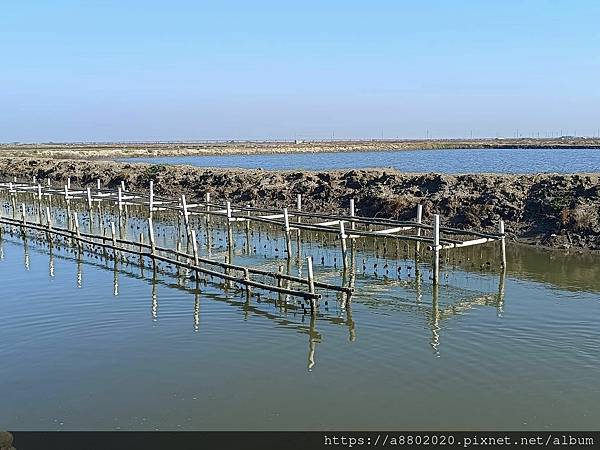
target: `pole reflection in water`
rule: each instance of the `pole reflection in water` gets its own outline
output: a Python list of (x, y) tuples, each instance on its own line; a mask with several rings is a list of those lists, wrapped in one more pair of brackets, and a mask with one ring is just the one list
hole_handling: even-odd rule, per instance
[(197, 332), (199, 331), (200, 313), (200, 291), (199, 282), (197, 279), (196, 281), (194, 299), (194, 331)]
[(49, 248), (49, 276), (54, 279), (55, 273), (55, 265), (53, 247), (52, 243), (50, 241)]
[(430, 343), (431, 346), (434, 351), (435, 356), (439, 356), (440, 335), (439, 333), (440, 329), (439, 322), (440, 317), (439, 308), (439, 285), (432, 285), (432, 308), (431, 313), (430, 324), (432, 335)]
[(24, 266), (27, 271), (30, 269), (30, 256), (28, 242), (24, 231), (23, 230), (22, 236), (23, 240), (24, 258)]
[(316, 345), (321, 342), (321, 337), (320, 333), (316, 329), (316, 315), (312, 314), (310, 316), (310, 323), (308, 335), (309, 335), (308, 367), (307, 365), (309, 371), (316, 365), (315, 358)]
[(82, 275), (83, 265), (82, 256), (81, 252), (78, 252), (77, 261), (77, 286), (78, 288), (82, 288)]
[(118, 259), (115, 252), (113, 263), (113, 295), (118, 297), (119, 293), (119, 266)]
[(153, 270), (153, 274), (151, 283), (152, 287), (151, 296), (151, 311), (152, 321), (155, 322), (157, 321), (158, 310), (157, 293), (157, 286), (158, 282), (156, 269)]
[(504, 311), (505, 284), (506, 270), (505, 268), (500, 272), (499, 287), (498, 294), (497, 309), (497, 313), (498, 317), (501, 317)]

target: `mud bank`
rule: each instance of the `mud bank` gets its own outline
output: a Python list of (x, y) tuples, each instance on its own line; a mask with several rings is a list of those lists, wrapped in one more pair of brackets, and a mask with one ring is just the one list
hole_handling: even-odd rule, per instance
[(41, 158), (90, 158), (109, 159), (139, 157), (265, 154), (338, 152), (385, 151), (446, 149), (483, 149), (520, 148), (524, 149), (545, 148), (600, 148), (600, 138), (568, 137), (559, 138), (463, 139), (391, 140), (319, 141), (271, 141), (183, 142), (168, 143), (164, 142), (112, 143), (48, 143), (26, 144), (20, 143), (0, 144), (0, 156), (36, 157)]
[(50, 178), (63, 184), (69, 176), (75, 185), (93, 185), (98, 177), (104, 185), (116, 187), (123, 179), (131, 190), (146, 190), (150, 180), (154, 180), (157, 194), (170, 195), (185, 193), (191, 198), (201, 199), (208, 190), (214, 198), (257, 206), (280, 207), (294, 205), (296, 194), (302, 194), (304, 209), (318, 211), (339, 211), (347, 209), (350, 197), (356, 199), (357, 213), (364, 216), (376, 216), (409, 219), (414, 218), (417, 203), (424, 205), (424, 219), (428, 221), (435, 212), (441, 214), (443, 223), (456, 227), (495, 230), (500, 219), (505, 219), (509, 238), (524, 242), (563, 248), (575, 247), (596, 250), (600, 250), (600, 174), (555, 175), (551, 174), (528, 175), (480, 174), (464, 175), (406, 174), (393, 170), (376, 169), (322, 172), (213, 169), (184, 166), (172, 166), (94, 161), (21, 158), (0, 158), (0, 179), (16, 176), (28, 180), (34, 175), (40, 178)]

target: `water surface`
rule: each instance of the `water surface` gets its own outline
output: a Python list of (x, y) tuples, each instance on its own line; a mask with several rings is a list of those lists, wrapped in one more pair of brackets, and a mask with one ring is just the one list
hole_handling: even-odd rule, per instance
[(130, 158), (123, 161), (161, 164), (190, 165), (204, 167), (260, 168), (274, 170), (294, 170), (298, 169), (311, 170), (351, 169), (389, 167), (405, 172), (430, 172), (456, 174), (463, 173), (553, 173), (600, 172), (600, 149), (444, 149), (436, 150), (362, 152), (306, 153), (245, 155)]
[[(388, 241), (384, 251), (381, 240), (357, 243), (352, 266), (356, 291), (350, 305), (344, 306), (336, 294), (326, 294), (315, 319), (295, 300), (266, 293), (247, 299), (242, 289), (212, 280), (197, 284), (189, 275), (162, 264), (157, 273), (131, 259), (117, 263), (105, 255), (80, 254), (70, 246), (52, 246), (5, 226), (0, 248), (2, 325), (0, 329), (0, 384), (3, 388), (0, 421), (8, 429), (260, 430), (349, 429), (594, 429), (600, 419), (599, 351), (600, 261), (597, 256), (549, 252), (525, 247), (508, 247), (509, 272), (502, 277), (494, 245), (449, 253), (442, 270), (443, 285), (433, 290), (427, 260), (415, 265), (410, 249)], [(293, 274), (304, 273), (304, 255), (314, 255), (317, 279), (340, 283), (344, 276), (337, 242), (317, 234), (293, 249), (302, 255), (287, 262), (280, 257), (285, 244), (281, 233), (264, 226), (247, 235), (241, 226), (235, 233), (234, 262), (276, 270), (281, 265)], [(198, 221), (201, 253), (221, 260), (227, 253), (224, 230), (216, 222), (210, 232)], [(174, 222), (156, 221), (159, 244), (181, 236)], [(133, 217), (119, 226), (119, 234), (135, 236), (144, 226)], [(64, 225), (64, 216), (56, 213), (55, 226)], [(82, 213), (82, 229), (89, 225)]]

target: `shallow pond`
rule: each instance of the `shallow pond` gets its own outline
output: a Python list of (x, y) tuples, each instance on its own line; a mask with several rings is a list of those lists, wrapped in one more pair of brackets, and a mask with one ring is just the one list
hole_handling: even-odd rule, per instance
[[(384, 251), (380, 240), (359, 242), (354, 249), (351, 268), (356, 292), (348, 306), (334, 293), (322, 298), (318, 316), (312, 317), (296, 300), (265, 293), (247, 298), (242, 289), (213, 280), (196, 283), (188, 274), (160, 264), (157, 273), (129, 258), (117, 263), (106, 255), (80, 254), (71, 246), (49, 246), (41, 239), (21, 236), (18, 228), (4, 226), (0, 245), (1, 315), (0, 340), (2, 403), (0, 422), (8, 429), (72, 430), (77, 429), (222, 430), (369, 429), (594, 429), (600, 419), (599, 351), (600, 257), (550, 252), (521, 246), (508, 246), (508, 272), (503, 277), (498, 266), (498, 249), (492, 245), (447, 253), (442, 271), (443, 282), (437, 290), (432, 287), (428, 261), (415, 264), (410, 248), (388, 242)], [(235, 231), (234, 262), (275, 270), (281, 265), (292, 274), (302, 273), (304, 258), (281, 259), (282, 233), (267, 227)], [(324, 236), (312, 235), (293, 250), (315, 258), (317, 279), (339, 282), (349, 276), (339, 267), (339, 247)], [(221, 260), (226, 256), (225, 233), (216, 221), (210, 231), (197, 223), (201, 253)], [(176, 226), (167, 220), (157, 225), (158, 242), (172, 241), (181, 235)], [(135, 236), (141, 226), (133, 216), (119, 226), (119, 233)], [(55, 219), (58, 227), (64, 218), (57, 209)], [(90, 225), (83, 214), (81, 227)]]

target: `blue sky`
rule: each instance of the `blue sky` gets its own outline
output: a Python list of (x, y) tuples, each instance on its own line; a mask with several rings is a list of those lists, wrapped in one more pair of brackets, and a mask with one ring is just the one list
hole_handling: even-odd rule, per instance
[(365, 138), (432, 137), (506, 136), (556, 133), (586, 135), (599, 134), (600, 116), (600, 1), (298, 1), (133, 1), (3, 0), (0, 4), (0, 142), (221, 139)]

